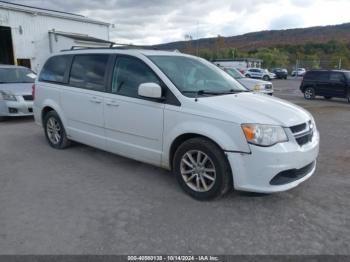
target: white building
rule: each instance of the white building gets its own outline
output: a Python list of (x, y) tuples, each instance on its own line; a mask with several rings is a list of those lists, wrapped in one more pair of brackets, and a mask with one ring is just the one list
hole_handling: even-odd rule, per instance
[(37, 72), (50, 53), (57, 52), (63, 49), (69, 49), (73, 46), (106, 47), (113, 43), (109, 41), (109, 30), (110, 24), (90, 19), (81, 15), (74, 14), (11, 3), (0, 0), (0, 64), (17, 64), (26, 66), (31, 68)]

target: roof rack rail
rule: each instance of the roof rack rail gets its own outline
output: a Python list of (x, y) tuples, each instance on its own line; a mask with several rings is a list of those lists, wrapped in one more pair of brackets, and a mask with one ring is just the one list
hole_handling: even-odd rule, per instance
[[(112, 43), (107, 47), (96, 47), (78, 46), (73, 46), (69, 49), (60, 50), (62, 51), (60, 52), (72, 51), (76, 50), (93, 49), (135, 49), (158, 50), (165, 51), (167, 50), (157, 48), (150, 46), (135, 45), (131, 44)], [(174, 50), (168, 50), (166, 51), (180, 52), (180, 51), (176, 49)]]

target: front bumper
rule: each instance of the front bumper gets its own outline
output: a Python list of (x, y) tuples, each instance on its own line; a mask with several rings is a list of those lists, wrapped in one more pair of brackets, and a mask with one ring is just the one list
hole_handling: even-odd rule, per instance
[(33, 114), (33, 101), (28, 101), (24, 100), (22, 96), (16, 96), (17, 101), (8, 101), (4, 100), (0, 101), (0, 116), (10, 117), (23, 116), (32, 116)]
[[(250, 145), (251, 150), (251, 154), (235, 153), (227, 152), (228, 159), (231, 166), (234, 183), (234, 188), (237, 190), (247, 191), (263, 193), (271, 193), (284, 191), (295, 187), (313, 175), (316, 169), (316, 161), (319, 151), (319, 134), (316, 130), (311, 142), (301, 147), (295, 141), (291, 141), (277, 144), (271, 147), (261, 147)], [(300, 179), (293, 180), (293, 178), (290, 183), (275, 185), (270, 181), (277, 175), (284, 171), (288, 171), (290, 170), (306, 170), (306, 173), (301, 176)], [(305, 169), (305, 167), (309, 166), (314, 163), (309, 169)]]
[(273, 95), (274, 90), (272, 89), (266, 89), (258, 91), (259, 92), (264, 94)]

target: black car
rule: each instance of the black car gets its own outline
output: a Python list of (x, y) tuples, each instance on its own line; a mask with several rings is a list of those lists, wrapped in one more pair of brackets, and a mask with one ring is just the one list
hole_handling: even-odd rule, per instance
[(288, 74), (288, 70), (283, 68), (275, 68), (272, 70), (272, 74), (273, 73), (275, 74), (277, 79), (287, 79)]
[(350, 104), (350, 71), (340, 70), (314, 70), (306, 72), (306, 73), (301, 84), (300, 89), (304, 94), (304, 98), (309, 100), (313, 99), (317, 96), (322, 96), (327, 99), (331, 99), (333, 97), (346, 98)]

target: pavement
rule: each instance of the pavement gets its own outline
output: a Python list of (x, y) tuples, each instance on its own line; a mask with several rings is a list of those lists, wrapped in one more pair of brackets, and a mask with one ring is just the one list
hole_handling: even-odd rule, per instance
[(0, 123), (0, 254), (340, 254), (345, 255), (350, 254), (350, 141), (349, 137), (350, 123), (350, 105), (342, 99), (305, 101), (298, 89), (299, 80), (274, 80), (276, 96), (289, 100), (309, 110), (314, 116), (321, 135), (321, 147), (316, 174), (298, 187), (286, 192), (268, 195), (238, 192), (233, 192), (223, 199), (209, 202), (198, 202), (184, 194), (170, 172), (79, 144), (62, 151), (51, 149), (45, 141), (42, 129), (35, 125), (31, 118), (15, 119)]

